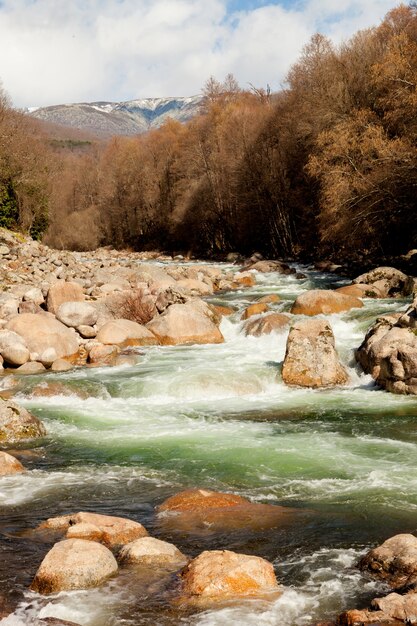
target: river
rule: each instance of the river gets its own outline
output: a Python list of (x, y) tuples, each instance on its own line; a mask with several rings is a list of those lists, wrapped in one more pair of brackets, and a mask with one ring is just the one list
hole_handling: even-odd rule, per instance
[[(377, 389), (370, 378), (355, 368), (353, 352), (378, 314), (406, 308), (406, 301), (365, 300), (365, 307), (329, 317), (341, 357), (350, 372), (349, 386), (327, 390), (290, 389), (281, 383), (280, 372), (288, 332), (255, 338), (242, 335), (241, 310), (260, 296), (276, 292), (282, 300), (271, 308), (287, 312), (296, 296), (306, 289), (330, 286), (337, 278), (302, 268), (308, 277), (304, 280), (273, 274), (258, 275), (255, 288), (213, 296), (211, 302), (236, 306), (238, 313), (222, 320), (223, 345), (140, 348), (135, 366), (75, 370), (69, 373), (25, 377), (16, 399), (44, 421), (49, 433), (43, 445), (23, 460), (30, 473), (0, 479), (0, 588), (8, 597), (14, 614), (0, 622), (6, 626), (34, 625), (39, 617), (54, 616), (88, 626), (188, 625), (199, 626), (241, 625), (304, 626), (320, 619), (332, 619), (343, 609), (365, 605), (384, 588), (361, 575), (353, 566), (366, 549), (397, 533), (415, 531), (417, 515), (417, 398), (392, 395)], [(227, 548), (238, 552), (262, 556), (273, 562), (278, 580), (285, 586), (283, 595), (271, 602), (247, 600), (207, 611), (183, 613), (173, 605), (168, 582), (125, 572), (100, 589), (60, 594), (45, 598), (27, 591), (48, 546), (27, 533), (45, 518), (79, 510), (87, 510), (132, 518), (142, 523), (156, 537), (174, 542), (186, 555), (195, 556), (205, 549)], [(290, 506), (304, 512), (285, 527), (255, 532), (249, 529), (226, 532), (181, 533), (159, 527), (153, 508), (171, 495), (190, 486), (237, 493), (258, 502)], [(43, 381), (63, 383), (69, 393), (39, 398), (32, 390)]]

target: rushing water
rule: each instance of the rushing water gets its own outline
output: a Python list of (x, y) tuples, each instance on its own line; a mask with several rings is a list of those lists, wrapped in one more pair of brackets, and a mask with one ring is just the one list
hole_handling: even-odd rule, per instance
[[(49, 433), (45, 443), (23, 459), (30, 473), (0, 479), (0, 589), (14, 613), (1, 622), (6, 626), (31, 625), (40, 617), (55, 616), (87, 626), (178, 624), (206, 626), (237, 625), (305, 626), (319, 619), (329, 619), (342, 610), (365, 604), (383, 589), (362, 576), (354, 567), (361, 553), (394, 533), (415, 531), (417, 515), (417, 399), (392, 395), (376, 389), (371, 379), (355, 368), (352, 349), (359, 345), (368, 326), (378, 314), (404, 308), (406, 302), (365, 300), (365, 308), (329, 317), (335, 333), (338, 350), (350, 373), (350, 385), (332, 390), (288, 389), (280, 380), (280, 365), (284, 356), (287, 332), (256, 338), (243, 336), (240, 316), (243, 308), (263, 294), (278, 293), (282, 300), (272, 308), (287, 311), (298, 292), (314, 287), (327, 286), (337, 279), (311, 271), (301, 282), (293, 276), (258, 275), (258, 284), (252, 289), (216, 296), (211, 302), (236, 306), (236, 314), (222, 321), (224, 345), (141, 348), (134, 366), (77, 370), (69, 373), (25, 378), (17, 399), (45, 422)], [(191, 557), (206, 549), (228, 548), (243, 553), (260, 555), (272, 561), (285, 592), (275, 602), (245, 601), (198, 613), (181, 613), (173, 601), (175, 577), (156, 578), (151, 572), (125, 572), (100, 589), (42, 597), (26, 591), (49, 545), (33, 538), (28, 531), (45, 518), (79, 510), (88, 510), (132, 518), (143, 523), (152, 535), (173, 542)], [(260, 531), (238, 529), (227, 532), (182, 532), (160, 526), (154, 515), (155, 506), (174, 493), (190, 486), (235, 492), (255, 501), (289, 506), (301, 511), (285, 527)], [(40, 398), (35, 390), (44, 381), (64, 384), (66, 393)]]

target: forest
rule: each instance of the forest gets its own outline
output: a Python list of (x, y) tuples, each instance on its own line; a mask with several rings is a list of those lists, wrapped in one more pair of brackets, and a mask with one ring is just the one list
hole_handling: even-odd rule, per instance
[(242, 89), (230, 74), (222, 83), (212, 78), (204, 85), (204, 108), (198, 116), (185, 125), (169, 120), (162, 128), (134, 137), (115, 137), (108, 141), (77, 141), (52, 139), (41, 123), (12, 108), (5, 91), (0, 91), (0, 226), (24, 231), (56, 248), (86, 250), (102, 246), (184, 253), (206, 258), (219, 257), (233, 251), (248, 255), (256, 251), (270, 257), (348, 259), (356, 254), (375, 259), (402, 254), (417, 246), (416, 194), (417, 180), (417, 3), (412, 3), (392, 9), (379, 26), (359, 32), (338, 47), (320, 33), (313, 36), (296, 64), (290, 70), (281, 91), (273, 94), (261, 88)]

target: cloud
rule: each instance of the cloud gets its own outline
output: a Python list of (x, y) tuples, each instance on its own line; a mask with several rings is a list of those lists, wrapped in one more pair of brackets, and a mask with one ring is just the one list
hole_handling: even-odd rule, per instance
[(278, 88), (286, 73), (311, 35), (319, 29), (337, 41), (352, 35), (356, 30), (378, 23), (385, 13), (398, 3), (391, 0), (322, 0), (286, 1), (199, 0), (54, 0), (3, 0), (0, 4), (0, 78), (16, 106), (39, 106), (57, 103), (102, 100), (121, 100), (152, 96), (189, 95), (199, 92), (206, 79), (212, 74), (221, 79), (232, 71), (242, 84), (271, 85)]

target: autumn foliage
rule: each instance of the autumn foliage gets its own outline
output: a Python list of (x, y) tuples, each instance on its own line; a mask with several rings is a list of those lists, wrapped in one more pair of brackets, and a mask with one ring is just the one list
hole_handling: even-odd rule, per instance
[(415, 218), (417, 170), (417, 9), (413, 3), (393, 9), (379, 26), (358, 33), (338, 48), (322, 35), (315, 35), (289, 73), (285, 87), (278, 95), (262, 89), (242, 90), (230, 74), (222, 84), (211, 78), (204, 87), (205, 107), (201, 114), (186, 125), (168, 120), (162, 128), (137, 137), (118, 137), (105, 144), (93, 143), (85, 150), (70, 150), (52, 144), (40, 131), (27, 130), (33, 122), (10, 108), (4, 97), (0, 102), (0, 220), (3, 225), (16, 225), (27, 230), (43, 230), (46, 243), (59, 247), (86, 249), (102, 245), (187, 252), (208, 257), (234, 251), (249, 254), (256, 250), (270, 256), (297, 256), (304, 258), (326, 254), (340, 259), (355, 254), (378, 256), (399, 254), (417, 246), (417, 222)]

